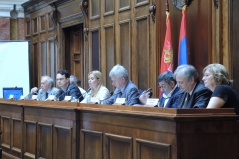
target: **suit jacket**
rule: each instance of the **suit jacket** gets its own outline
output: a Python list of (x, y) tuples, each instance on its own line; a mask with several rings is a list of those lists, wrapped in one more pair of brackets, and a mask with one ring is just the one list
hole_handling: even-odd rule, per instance
[[(176, 87), (172, 93), (172, 94), (164, 108), (177, 108), (177, 102), (180, 92), (181, 94), (181, 89), (178, 87)], [(159, 107), (163, 107), (163, 102), (164, 104), (165, 99), (162, 94), (159, 100)]]
[(198, 82), (195, 87), (191, 95), (189, 100), (188, 100), (186, 105), (184, 105), (184, 102), (187, 95), (187, 92), (183, 92), (179, 94), (178, 100), (177, 105), (178, 103), (178, 108), (206, 108), (211, 97), (212, 93), (209, 89), (205, 87), (203, 83), (199, 82)]
[[(48, 92), (48, 96), (51, 95), (55, 95), (56, 97), (59, 96), (60, 92), (60, 90), (58, 88), (54, 87), (51, 88), (51, 89), (47, 91)], [(46, 99), (46, 92), (42, 90), (41, 88), (38, 92), (37, 99), (41, 101), (47, 100)], [(30, 93), (24, 98), (27, 99), (32, 99), (32, 95), (34, 94)]]
[[(124, 87), (121, 97), (122, 98), (127, 98), (125, 99), (126, 101), (125, 105), (133, 105), (138, 103), (138, 90), (137, 86), (133, 83), (131, 82), (133, 81), (128, 81), (128, 82)], [(113, 95), (108, 99), (107, 98), (104, 102), (103, 100), (103, 104), (111, 104), (115, 103), (116, 100), (118, 96), (117, 96), (119, 91), (122, 91), (117, 88), (116, 88)]]
[(58, 97), (59, 98), (59, 102), (60, 101), (64, 100), (65, 96), (71, 96), (72, 98), (74, 97), (75, 99), (79, 99), (79, 102), (83, 100), (83, 96), (80, 91), (78, 87), (73, 84), (68, 84), (67, 88), (65, 92), (62, 90), (61, 91)]

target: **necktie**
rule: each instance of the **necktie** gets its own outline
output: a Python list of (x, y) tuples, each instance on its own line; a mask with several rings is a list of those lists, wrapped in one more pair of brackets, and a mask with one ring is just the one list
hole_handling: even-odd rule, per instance
[(188, 93), (187, 92), (186, 96), (183, 106), (183, 108), (187, 108), (187, 105), (190, 98), (190, 94)]
[(159, 103), (159, 107), (163, 108), (164, 106), (165, 98), (162, 98), (161, 102), (160, 100)]
[(122, 94), (121, 90), (119, 90), (118, 93), (117, 98), (121, 98)]
[(46, 92), (46, 99), (48, 99), (48, 92)]

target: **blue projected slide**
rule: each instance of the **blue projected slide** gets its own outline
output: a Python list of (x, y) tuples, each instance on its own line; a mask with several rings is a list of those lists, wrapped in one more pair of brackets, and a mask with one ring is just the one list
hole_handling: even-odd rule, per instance
[(17, 100), (23, 95), (23, 88), (17, 87), (12, 87), (10, 88), (3, 88), (3, 97), (4, 99), (8, 99), (10, 95), (14, 95), (14, 99), (18, 99)]

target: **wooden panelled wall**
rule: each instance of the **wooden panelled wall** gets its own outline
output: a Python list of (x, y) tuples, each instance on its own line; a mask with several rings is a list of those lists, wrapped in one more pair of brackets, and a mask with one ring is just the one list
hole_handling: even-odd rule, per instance
[[(84, 16), (80, 7), (82, 1), (74, 0), (47, 0), (49, 1), (34, 0), (23, 4), (26, 17), (26, 39), (31, 41), (30, 56), (31, 87), (39, 84), (39, 79), (42, 74), (47, 74), (53, 76), (59, 68), (67, 69), (83, 81), (83, 86), (86, 90), (88, 86), (88, 73), (94, 69), (99, 69), (103, 74), (105, 84), (111, 91), (113, 90), (108, 74), (110, 70), (115, 64), (119, 63), (126, 67), (133, 82), (137, 84), (140, 89), (153, 88), (154, 96), (157, 96), (156, 80), (160, 64), (160, 58), (165, 36), (165, 0), (122, 0), (118, 1), (106, 0), (101, 1), (97, 0), (85, 0), (88, 4), (88, 13)], [(236, 28), (239, 23), (237, 19), (238, 15), (237, 11), (239, 7), (238, 1), (234, 0), (227, 1), (223, 0), (218, 0), (218, 7), (215, 7), (214, 0), (193, 0), (187, 8), (187, 34), (189, 58), (189, 63), (195, 66), (198, 70), (201, 78), (203, 68), (210, 63), (222, 63), (229, 69), (231, 76), (235, 81), (235, 88), (239, 91), (239, 74), (237, 73), (238, 63), (238, 56), (237, 51), (239, 33)], [(177, 66), (177, 58), (179, 33), (181, 18), (181, 11), (172, 4), (172, 0), (168, 0), (171, 17), (172, 38), (174, 55), (174, 70)], [(149, 12), (149, 8), (153, 3), (156, 4), (156, 17), (154, 22)]]

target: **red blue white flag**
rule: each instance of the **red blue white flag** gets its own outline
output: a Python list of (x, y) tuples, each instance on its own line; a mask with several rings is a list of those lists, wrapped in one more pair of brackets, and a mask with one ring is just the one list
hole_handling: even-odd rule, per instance
[(182, 10), (182, 17), (180, 29), (179, 43), (178, 52), (178, 65), (187, 64), (188, 64), (188, 58), (187, 45), (186, 28), (186, 5), (185, 5)]

